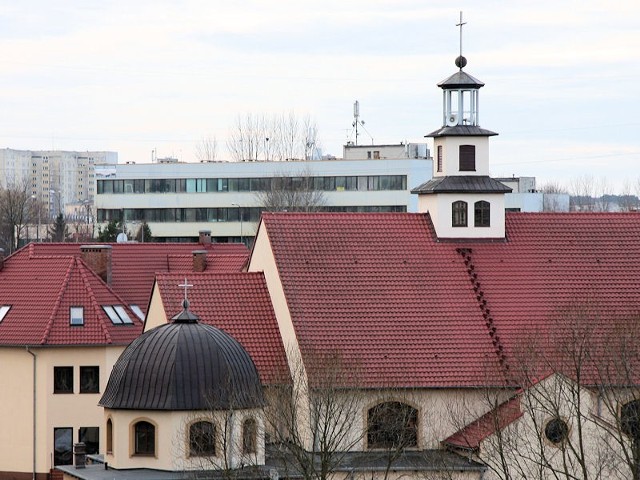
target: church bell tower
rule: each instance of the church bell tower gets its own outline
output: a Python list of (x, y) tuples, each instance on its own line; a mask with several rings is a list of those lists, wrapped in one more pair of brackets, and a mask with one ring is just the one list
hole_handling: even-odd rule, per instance
[(500, 239), (505, 237), (504, 195), (512, 190), (489, 176), (489, 138), (497, 133), (481, 128), (479, 122), (479, 91), (485, 84), (463, 70), (468, 61), (462, 55), (462, 12), (460, 18), (460, 54), (455, 61), (458, 71), (438, 84), (443, 91), (442, 114), (442, 127), (425, 136), (434, 138), (434, 157), (432, 179), (411, 191), (419, 195), (418, 212), (429, 212), (438, 237), (442, 239)]

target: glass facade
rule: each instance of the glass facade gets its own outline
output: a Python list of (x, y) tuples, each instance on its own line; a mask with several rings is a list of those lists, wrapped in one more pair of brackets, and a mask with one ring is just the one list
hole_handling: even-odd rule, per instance
[(199, 178), (177, 179), (129, 179), (125, 180), (109, 179), (97, 180), (97, 194), (137, 194), (160, 193), (205, 193), (228, 192), (253, 192), (268, 191), (273, 188), (296, 189), (306, 188), (322, 191), (366, 191), (389, 190), (407, 190), (407, 175), (378, 175), (376, 176), (330, 176), (308, 177), (278, 177), (256, 178)]

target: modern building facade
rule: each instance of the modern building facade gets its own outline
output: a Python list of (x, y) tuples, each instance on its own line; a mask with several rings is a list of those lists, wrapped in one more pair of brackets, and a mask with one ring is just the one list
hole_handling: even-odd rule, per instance
[(277, 188), (275, 182), (282, 182), (285, 190), (309, 189), (321, 197), (316, 204), (306, 206), (312, 210), (350, 212), (395, 212), (416, 211), (418, 201), (410, 192), (410, 188), (425, 181), (430, 174), (432, 162), (426, 144), (401, 144), (370, 146), (345, 146), (344, 159), (332, 160), (273, 162), (221, 162), (132, 164), (117, 165), (115, 176), (97, 180), (97, 193), (95, 202), (98, 223), (124, 219), (130, 232), (135, 233), (136, 226), (146, 221), (157, 241), (192, 241), (199, 230), (211, 230), (214, 241), (246, 241), (254, 236), (261, 212), (265, 209), (264, 193)]

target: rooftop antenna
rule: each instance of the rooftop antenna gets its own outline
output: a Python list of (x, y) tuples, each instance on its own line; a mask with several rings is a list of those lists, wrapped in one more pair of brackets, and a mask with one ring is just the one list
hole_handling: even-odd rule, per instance
[(463, 20), (463, 13), (464, 12), (460, 11), (460, 18), (459, 23), (455, 25), (459, 28), (460, 32), (459, 33), (459, 56), (456, 60), (456, 66), (458, 66), (460, 70), (465, 66), (467, 62), (465, 57), (462, 56), (462, 27), (467, 24)]
[(373, 139), (369, 133), (364, 127), (365, 123), (363, 120), (360, 120), (359, 105), (359, 101), (355, 100), (353, 110), (354, 120), (352, 126), (355, 130), (355, 146), (359, 145), (358, 144), (358, 138), (360, 134), (358, 131), (359, 126), (368, 134), (371, 139), (373, 145)]

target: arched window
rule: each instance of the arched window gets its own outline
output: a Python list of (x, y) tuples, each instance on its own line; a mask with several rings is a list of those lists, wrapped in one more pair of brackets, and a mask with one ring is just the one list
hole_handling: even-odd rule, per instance
[(147, 421), (139, 421), (134, 426), (134, 455), (155, 455), (155, 426)]
[(490, 203), (486, 201), (479, 201), (474, 203), (474, 223), (475, 227), (490, 227)]
[(626, 434), (633, 440), (636, 442), (640, 442), (640, 400), (635, 400), (624, 404), (621, 408), (621, 414), (620, 418), (622, 431)]
[(257, 449), (257, 423), (255, 419), (249, 418), (244, 421), (243, 426), (242, 434), (243, 446), (243, 454), (252, 454), (256, 453)]
[(459, 145), (459, 171), (476, 171), (475, 162), (475, 145)]
[(190, 456), (211, 456), (215, 455), (215, 427), (213, 423), (208, 421), (199, 421), (190, 425), (189, 430), (189, 436)]
[(452, 227), (467, 227), (467, 203), (463, 201), (457, 201), (452, 203)]
[(368, 411), (367, 422), (367, 442), (369, 448), (402, 448), (417, 447), (417, 431), (418, 413), (416, 409), (404, 403), (398, 402), (385, 402), (375, 406)]
[(109, 418), (106, 423), (106, 449), (107, 453), (112, 453), (113, 451), (113, 424), (111, 418)]

